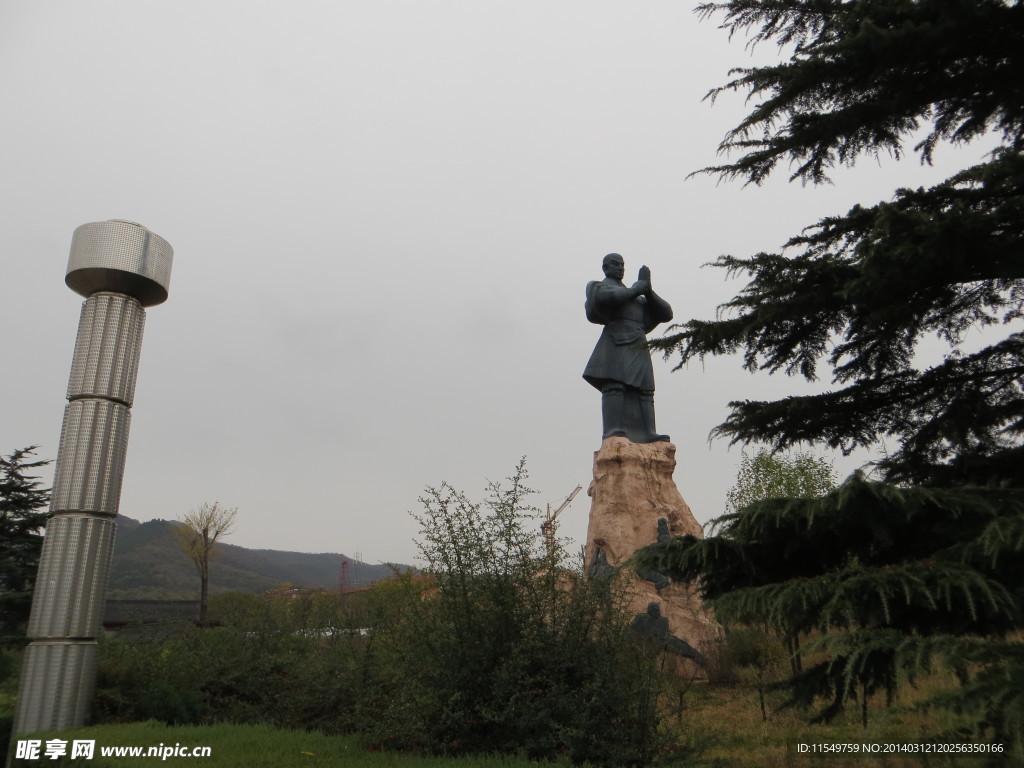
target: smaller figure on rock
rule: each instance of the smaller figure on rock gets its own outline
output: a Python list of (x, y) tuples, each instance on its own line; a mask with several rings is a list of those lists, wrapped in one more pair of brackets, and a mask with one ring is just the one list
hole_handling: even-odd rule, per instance
[[(670, 579), (663, 573), (654, 568), (636, 567), (636, 573), (640, 578), (653, 583), (656, 590), (660, 591), (670, 584)], [(657, 530), (657, 541), (660, 542), (666, 541), (671, 539), (667, 519), (663, 517), (658, 519)]]
[(655, 602), (649, 602), (646, 613), (639, 615), (633, 622), (631, 627), (636, 636), (665, 650), (683, 657), (692, 659), (700, 664), (706, 663), (705, 657), (688, 643), (676, 637), (670, 633), (668, 619), (661, 615), (660, 605)]
[(652, 290), (650, 269), (645, 265), (640, 268), (637, 282), (628, 287), (622, 282), (625, 270), (623, 257), (615, 252), (605, 256), (603, 262), (604, 280), (589, 282), (586, 289), (586, 314), (588, 321), (605, 326), (583, 374), (583, 378), (602, 393), (603, 437), (626, 437), (635, 444), (669, 440), (669, 436), (656, 433), (654, 406), (654, 374), (646, 337), (658, 324), (671, 321), (673, 313), (670, 305)]
[(657, 522), (657, 542), (664, 542), (672, 539), (669, 529), (668, 518), (660, 517)]

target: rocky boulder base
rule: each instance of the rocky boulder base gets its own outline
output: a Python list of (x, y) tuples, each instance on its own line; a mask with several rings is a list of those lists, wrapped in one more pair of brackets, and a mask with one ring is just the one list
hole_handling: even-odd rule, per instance
[[(673, 481), (676, 447), (670, 442), (639, 444), (622, 437), (612, 437), (604, 439), (594, 461), (594, 477), (587, 492), (592, 498), (587, 537), (586, 562), (591, 570), (623, 564), (637, 550), (658, 540), (659, 536), (691, 534), (702, 538), (702, 530)], [(699, 596), (686, 585), (672, 584), (659, 573), (629, 574), (625, 575), (629, 592), (629, 608), (648, 624), (653, 620), (641, 617), (659, 613), (667, 622), (671, 647), (681, 641), (704, 655), (721, 635), (721, 629), (702, 605)]]

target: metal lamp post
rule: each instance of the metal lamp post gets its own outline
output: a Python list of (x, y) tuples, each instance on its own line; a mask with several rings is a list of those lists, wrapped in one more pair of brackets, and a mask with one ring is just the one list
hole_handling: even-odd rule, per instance
[(97, 645), (113, 548), (139, 356), (147, 307), (162, 303), (167, 298), (173, 254), (170, 244), (141, 225), (119, 220), (85, 224), (74, 231), (65, 283), (87, 299), (82, 308), (53, 483), (50, 519), (46, 529), (28, 628), (30, 643), (25, 654), (14, 726), (14, 734), (77, 727), (85, 723), (95, 686)]

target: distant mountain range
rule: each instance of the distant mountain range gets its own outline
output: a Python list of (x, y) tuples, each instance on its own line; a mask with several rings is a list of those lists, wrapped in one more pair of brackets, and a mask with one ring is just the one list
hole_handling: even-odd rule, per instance
[[(288, 583), (296, 587), (338, 590), (343, 561), (349, 560), (347, 586), (361, 586), (390, 577), (392, 572), (388, 566), (366, 564), (340, 553), (321, 553), (315, 554), (270, 550), (257, 550), (224, 543), (218, 545), (218, 552), (210, 565), (210, 593), (215, 594), (228, 591), (261, 593)], [(145, 523), (119, 514), (115, 548), (107, 598), (116, 600), (137, 599), (196, 599), (198, 594), (199, 579), (193, 564), (176, 544), (173, 531), (181, 523), (157, 519)], [(403, 570), (409, 566), (398, 565)]]

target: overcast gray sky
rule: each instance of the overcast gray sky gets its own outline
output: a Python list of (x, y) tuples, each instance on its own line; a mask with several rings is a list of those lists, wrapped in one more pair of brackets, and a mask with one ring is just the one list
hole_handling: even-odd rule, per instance
[[(38, 442), (40, 457), (55, 458), (81, 299), (62, 284), (72, 232), (79, 224), (119, 217), (140, 222), (168, 240), (175, 250), (169, 301), (149, 310), (120, 511), (137, 519), (172, 518), (205, 501), (217, 500), (241, 510), (231, 543), (259, 548), (360, 553), (368, 562), (414, 562), (416, 525), (409, 515), (425, 485), (447, 481), (477, 497), (526, 455), (539, 507), (588, 484), (600, 438), (600, 396), (580, 376), (600, 330), (583, 317), (583, 291), (608, 251), (623, 253), (630, 281), (643, 263), (680, 320), (708, 316), (743, 285), (701, 265), (724, 253), (742, 255), (773, 248), (816, 218), (888, 196), (896, 186), (935, 183), (965, 160), (941, 151), (934, 169), (910, 160), (862, 164), (825, 189), (786, 184), (784, 173), (763, 188), (747, 188), (687, 174), (716, 161), (716, 144), (743, 113), (742, 98), (700, 101), (734, 67), (752, 63), (744, 45), (693, 13), (694, 3), (662, 0), (416, 0), (245, 2), (7, 1), (0, 10), (0, 323), (5, 339), (0, 386), (0, 453)], [(677, 485), (701, 522), (720, 514), (741, 454), (706, 436), (727, 414), (727, 401), (809, 391), (801, 380), (747, 374), (733, 358), (670, 372), (672, 365), (656, 358), (658, 427), (678, 445)], [(562, 518), (562, 533), (583, 544), (590, 501), (582, 492)], [(870, 457), (837, 462), (842, 475)]]

